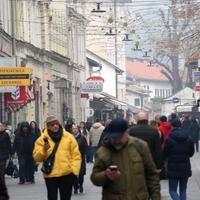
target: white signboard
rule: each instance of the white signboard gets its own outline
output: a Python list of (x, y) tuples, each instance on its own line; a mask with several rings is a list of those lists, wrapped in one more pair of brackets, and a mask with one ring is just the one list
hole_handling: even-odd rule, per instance
[(83, 81), (82, 88), (82, 92), (89, 93), (98, 93), (103, 91), (103, 81), (85, 81), (84, 83)]

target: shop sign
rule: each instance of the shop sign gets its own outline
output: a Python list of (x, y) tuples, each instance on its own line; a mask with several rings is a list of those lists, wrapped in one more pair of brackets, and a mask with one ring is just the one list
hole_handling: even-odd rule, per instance
[(200, 71), (193, 71), (192, 73), (193, 81), (196, 82), (200, 82)]
[(15, 91), (11, 93), (6, 93), (5, 96), (5, 102), (6, 106), (8, 104), (14, 104), (23, 105), (27, 103), (26, 88), (23, 86), (19, 87), (16, 87)]
[(196, 91), (200, 91), (200, 85), (196, 86), (195, 86), (194, 90)]
[(87, 93), (81, 93), (81, 98), (84, 98), (89, 99), (89, 94)]
[(92, 76), (88, 78), (87, 79), (84, 83), (83, 81), (82, 88), (82, 92), (87, 93), (98, 93), (103, 91), (103, 87), (104, 79), (102, 77), (96, 76)]
[(32, 71), (32, 69), (31, 68), (27, 68), (17, 67), (11, 68), (1, 67), (0, 70), (0, 86), (30, 86), (31, 84), (30, 79), (30, 75)]

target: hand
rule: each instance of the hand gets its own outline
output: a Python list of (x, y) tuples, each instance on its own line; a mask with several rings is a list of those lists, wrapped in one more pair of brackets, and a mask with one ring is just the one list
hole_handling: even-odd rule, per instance
[(121, 174), (119, 170), (115, 170), (111, 171), (108, 167), (105, 171), (105, 175), (111, 180), (113, 181), (117, 179), (119, 177), (120, 177)]
[(45, 143), (43, 147), (43, 151), (46, 152), (50, 147), (49, 143)]

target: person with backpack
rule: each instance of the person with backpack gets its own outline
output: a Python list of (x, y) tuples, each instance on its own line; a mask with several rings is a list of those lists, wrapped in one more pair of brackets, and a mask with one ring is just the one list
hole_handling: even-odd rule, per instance
[(107, 136), (104, 140), (103, 143), (97, 151), (96, 153), (95, 160), (91, 176), (91, 180), (94, 185), (103, 187), (102, 199), (107, 200), (115, 199), (138, 200), (148, 199), (155, 200), (161, 200), (160, 189), (159, 176), (156, 171), (156, 167), (154, 163), (149, 149), (147, 143), (137, 138), (129, 136), (128, 129), (128, 123), (126, 120), (119, 118), (115, 118), (108, 126), (107, 132)]

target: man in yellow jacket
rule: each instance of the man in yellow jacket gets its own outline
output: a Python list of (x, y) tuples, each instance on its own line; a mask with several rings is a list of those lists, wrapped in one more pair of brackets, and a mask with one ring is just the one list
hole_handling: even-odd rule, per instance
[(45, 162), (49, 157), (55, 149), (54, 147), (57, 143), (59, 148), (57, 148), (51, 170), (47, 173), (43, 173), (44, 175), (48, 196), (48, 200), (57, 200), (57, 194), (59, 189), (60, 195), (60, 200), (70, 200), (72, 192), (72, 186), (76, 176), (80, 175), (79, 174), (81, 162), (80, 151), (79, 153), (78, 145), (75, 139), (71, 134), (64, 130), (57, 119), (53, 116), (49, 116), (46, 121), (47, 127), (43, 132), (43, 133), (37, 140), (33, 152), (33, 156), (36, 162)]

